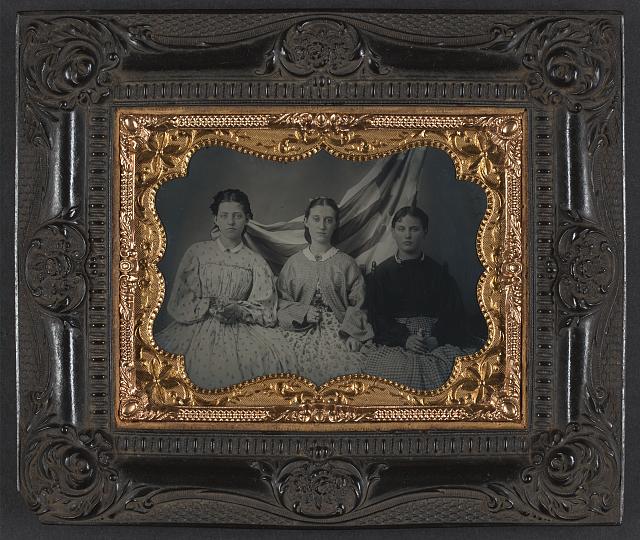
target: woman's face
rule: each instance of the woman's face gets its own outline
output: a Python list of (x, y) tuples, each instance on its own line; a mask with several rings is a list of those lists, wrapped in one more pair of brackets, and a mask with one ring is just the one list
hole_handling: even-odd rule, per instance
[(330, 244), (332, 236), (337, 227), (337, 221), (334, 209), (329, 206), (313, 206), (309, 212), (309, 216), (305, 219), (305, 223), (308, 228), (312, 243), (326, 244)]
[(394, 226), (392, 230), (392, 234), (400, 253), (404, 253), (414, 255), (421, 251), (426, 232), (419, 218), (407, 215), (399, 219)]
[(219, 228), (221, 235), (227, 239), (234, 242), (240, 242), (243, 232), (248, 220), (241, 204), (236, 202), (222, 202), (219, 206), (217, 215), (213, 219)]

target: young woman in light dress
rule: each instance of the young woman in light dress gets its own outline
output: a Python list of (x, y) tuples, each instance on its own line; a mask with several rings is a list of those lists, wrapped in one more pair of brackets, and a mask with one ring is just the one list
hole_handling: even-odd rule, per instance
[(272, 328), (276, 325), (277, 296), (274, 284), (274, 277), (266, 261), (242, 242), (245, 227), (252, 214), (248, 198), (241, 190), (229, 189), (217, 193), (211, 207), (220, 235), (218, 239), (199, 242), (190, 246), (182, 258), (168, 302), (168, 311), (174, 321), (154, 337), (158, 345), (171, 353), (184, 355), (187, 374), (194, 384), (203, 388), (221, 388), (260, 376), (290, 371), (292, 362), (290, 349), (280, 332)]
[(296, 360), (294, 371), (320, 385), (333, 377), (361, 372), (365, 357), (360, 349), (373, 338), (373, 331), (363, 307), (365, 299), (365, 286), (362, 274), (355, 260), (333, 245), (334, 234), (339, 226), (339, 209), (334, 199), (319, 197), (310, 201), (304, 216), (305, 236), (310, 245), (288, 259), (278, 277), (277, 285), (279, 297), (278, 322), (284, 328)]

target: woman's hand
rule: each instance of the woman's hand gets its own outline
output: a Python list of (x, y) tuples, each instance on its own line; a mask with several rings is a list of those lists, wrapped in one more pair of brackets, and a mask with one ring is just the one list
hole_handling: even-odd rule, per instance
[(347, 336), (345, 343), (350, 352), (358, 352), (362, 347), (362, 343), (355, 338), (350, 336)]
[(356, 339), (350, 336), (348, 336), (345, 341), (347, 347), (350, 352), (356, 352), (360, 350), (362, 346), (362, 343)]
[(425, 343), (428, 350), (429, 353), (439, 346), (437, 338), (433, 336), (429, 336), (431, 337), (426, 338)]
[(426, 354), (430, 352), (438, 346), (438, 342), (436, 337), (431, 336), (427, 337), (423, 337), (419, 335), (410, 335), (407, 339), (405, 346), (405, 349), (411, 352), (418, 354)]
[(318, 324), (320, 320), (320, 311), (316, 307), (310, 306), (305, 316), (304, 322), (308, 324)]
[(238, 304), (232, 303), (227, 305), (223, 309), (219, 311), (217, 315), (221, 322), (225, 324), (232, 324), (242, 320), (243, 314), (243, 310)]
[(416, 354), (426, 354), (430, 350), (427, 345), (427, 338), (422, 337), (418, 335), (410, 335), (407, 339), (405, 346), (405, 349)]

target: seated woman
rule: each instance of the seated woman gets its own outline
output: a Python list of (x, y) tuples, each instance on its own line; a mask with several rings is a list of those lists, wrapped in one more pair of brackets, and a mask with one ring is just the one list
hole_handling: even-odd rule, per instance
[(186, 371), (193, 383), (204, 388), (224, 387), (263, 375), (287, 372), (291, 364), (290, 350), (280, 332), (272, 328), (276, 323), (277, 298), (272, 271), (264, 259), (243, 244), (242, 237), (245, 227), (252, 214), (248, 198), (242, 191), (230, 189), (216, 193), (211, 207), (220, 235), (218, 239), (195, 243), (188, 248), (180, 263), (168, 304), (168, 311), (175, 321), (155, 336), (158, 345), (169, 352), (185, 356)]
[(373, 332), (363, 308), (365, 297), (364, 279), (358, 266), (354, 259), (333, 246), (332, 241), (339, 224), (339, 210), (335, 200), (324, 197), (318, 197), (310, 201), (304, 216), (305, 238), (310, 245), (288, 259), (279, 275), (277, 284), (279, 296), (278, 320), (288, 337), (297, 359), (297, 368), (295, 372), (319, 384), (337, 376), (361, 372), (364, 355), (360, 351), (364, 343), (373, 338)]
[(466, 319), (458, 286), (445, 267), (422, 253), (422, 245), (428, 229), (428, 217), (421, 209), (414, 207), (404, 207), (397, 211), (392, 220), (392, 234), (397, 245), (397, 254), (379, 264), (369, 276), (368, 303), (375, 330), (375, 341), (379, 346), (368, 354), (364, 372), (381, 377), (418, 389), (434, 389), (444, 384), (451, 374), (456, 356), (474, 353), (474, 342), (464, 329)]

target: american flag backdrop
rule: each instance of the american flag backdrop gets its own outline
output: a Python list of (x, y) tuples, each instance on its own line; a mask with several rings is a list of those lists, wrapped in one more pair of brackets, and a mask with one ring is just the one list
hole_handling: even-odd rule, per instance
[[(390, 233), (391, 219), (399, 208), (415, 204), (426, 151), (423, 147), (378, 160), (367, 174), (353, 187), (347, 191), (339, 202), (340, 214), (340, 226), (337, 233), (336, 245), (344, 252), (354, 257), (362, 268), (368, 270), (373, 262), (379, 263), (395, 253), (396, 247)], [(267, 224), (250, 221), (245, 232), (245, 242), (250, 248), (259, 253), (268, 261), (276, 275), (288, 258), (305, 247), (303, 214), (289, 221)], [(216, 227), (212, 232), (212, 237), (217, 239), (218, 231)]]

